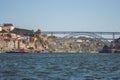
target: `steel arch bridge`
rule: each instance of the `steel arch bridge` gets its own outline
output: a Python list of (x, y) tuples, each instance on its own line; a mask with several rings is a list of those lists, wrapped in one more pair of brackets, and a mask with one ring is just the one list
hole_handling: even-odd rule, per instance
[[(68, 38), (76, 36), (78, 36), (82, 35), (92, 37), (93, 39), (102, 41), (105, 45), (110, 46), (110, 44), (109, 40), (113, 40), (117, 37), (115, 36), (120, 36), (120, 32), (80, 32), (66, 31), (50, 31), (52, 32), (46, 31), (45, 33), (45, 31), (41, 33), (46, 34), (51, 34), (51, 36), (55, 35), (56, 34), (64, 34), (65, 35), (66, 33), (66, 36), (62, 37), (58, 42), (64, 42), (65, 39)], [(110, 38), (104, 37), (103, 38), (104, 35), (111, 36)]]
[(58, 39), (58, 43), (63, 42), (67, 39), (65, 38), (76, 37), (74, 36), (79, 36), (83, 35), (84, 36), (88, 36), (92, 38), (94, 38), (94, 40), (98, 41), (98, 40), (103, 42), (105, 45), (110, 46), (110, 42), (106, 39), (94, 33), (71, 33), (73, 34), (69, 34), (65, 36), (59, 40)]

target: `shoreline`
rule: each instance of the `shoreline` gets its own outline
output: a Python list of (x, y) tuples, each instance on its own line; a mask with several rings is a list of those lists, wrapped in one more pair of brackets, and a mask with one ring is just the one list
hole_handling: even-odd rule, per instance
[[(47, 52), (48, 54), (49, 52), (56, 53), (120, 53), (120, 38), (116, 39), (112, 40), (114, 41), (109, 42), (109, 46), (105, 44), (105, 42), (100, 39), (96, 38), (86, 37), (87, 36), (70, 37), (66, 37), (66, 38), (58, 36), (43, 34), (42, 34), (40, 29), (38, 29), (35, 33), (34, 30), (30, 30), (24, 29), (16, 28), (11, 24), (6, 24), (8, 25), (4, 25), (0, 28), (2, 28), (0, 32), (0, 52), (4, 52), (9, 53), (13, 52), (17, 53), (21, 52), (22, 53), (28, 53), (32, 52), (39, 53), (43, 52), (43, 53)], [(12, 27), (12, 31), (11, 29)]]

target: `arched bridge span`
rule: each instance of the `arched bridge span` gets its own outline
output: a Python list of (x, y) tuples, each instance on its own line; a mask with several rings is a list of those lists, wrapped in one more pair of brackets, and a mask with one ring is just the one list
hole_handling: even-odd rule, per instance
[[(110, 46), (110, 44), (109, 40), (113, 40), (119, 37), (120, 37), (120, 32), (86, 32), (80, 31), (76, 32), (72, 31), (44, 31), (41, 33), (46, 34), (50, 34), (52, 36), (57, 35), (55, 34), (59, 35), (63, 34), (61, 35), (67, 35), (65, 36), (60, 40), (62, 41), (66, 40), (64, 39), (67, 38), (76, 36), (80, 36), (81, 35), (93, 37), (95, 39), (103, 41), (107, 46)], [(109, 37), (108, 38), (108, 36), (109, 36)]]
[(98, 40), (103, 42), (105, 45), (110, 46), (110, 42), (106, 39), (101, 36), (98, 35), (94, 33), (73, 33), (75, 34), (71, 33), (73, 34), (69, 34), (63, 37), (60, 42), (62, 42), (63, 40), (63, 43), (65, 39), (68, 38), (78, 36), (84, 35), (82, 36), (88, 36), (94, 39), (94, 40), (98, 41)]

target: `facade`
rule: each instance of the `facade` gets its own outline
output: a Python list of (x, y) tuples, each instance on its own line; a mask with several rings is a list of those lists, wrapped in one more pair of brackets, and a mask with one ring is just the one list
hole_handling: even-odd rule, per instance
[(0, 25), (0, 31), (2, 31), (2, 27)]
[(5, 25), (1, 26), (0, 31), (4, 30), (5, 31), (9, 32), (13, 30), (14, 30), (15, 26), (14, 28), (13, 24), (3, 24)]

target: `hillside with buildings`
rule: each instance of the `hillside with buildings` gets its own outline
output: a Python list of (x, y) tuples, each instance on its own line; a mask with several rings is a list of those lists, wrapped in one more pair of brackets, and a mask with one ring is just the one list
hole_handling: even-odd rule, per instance
[[(35, 33), (34, 30), (22, 29), (18, 28), (13, 26), (13, 24), (4, 24), (4, 25), (0, 27), (0, 51), (3, 52), (45, 52), (62, 53), (60, 52), (69, 53), (99, 53), (100, 51), (102, 52), (106, 52), (104, 48), (105, 48), (105, 46), (104, 42), (101, 41), (93, 38), (83, 37), (72, 37), (64, 39), (62, 37), (54, 36), (49, 36), (46, 34), (41, 34), (41, 30), (39, 28)], [(111, 48), (109, 48), (110, 52), (115, 53), (115, 52), (119, 52), (119, 49), (120, 39), (116, 39), (118, 40), (114, 40), (111, 44)]]
[(104, 43), (100, 41), (95, 40), (91, 38), (82, 37), (74, 38), (67, 38), (64, 40), (63, 41), (61, 37), (53, 37), (55, 38), (50, 38), (49, 40), (49, 44), (50, 50), (51, 48), (53, 52), (62, 52), (67, 53), (65, 52), (70, 53), (98, 53), (99, 51), (100, 50), (101, 50), (104, 45)]

